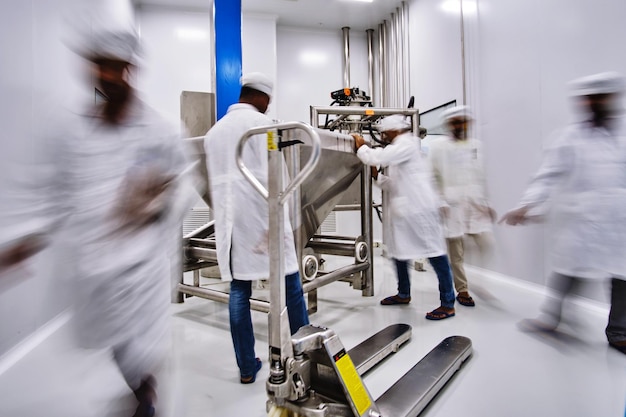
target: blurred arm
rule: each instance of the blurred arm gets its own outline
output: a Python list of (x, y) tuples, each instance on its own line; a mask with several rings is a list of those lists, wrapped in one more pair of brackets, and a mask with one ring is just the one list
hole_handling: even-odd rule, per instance
[(529, 211), (538, 207), (546, 203), (550, 198), (556, 189), (561, 184), (563, 179), (573, 167), (573, 149), (566, 142), (566, 138), (561, 138), (556, 144), (545, 151), (540, 168), (532, 179), (517, 208), (508, 212), (500, 219), (499, 223), (505, 222), (510, 225), (522, 224), (528, 220), (529, 216)]

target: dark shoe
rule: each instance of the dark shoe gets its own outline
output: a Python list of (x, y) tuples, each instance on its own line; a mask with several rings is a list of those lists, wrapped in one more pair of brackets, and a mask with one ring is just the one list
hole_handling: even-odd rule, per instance
[(143, 380), (140, 386), (134, 393), (139, 403), (133, 416), (134, 417), (154, 417), (155, 413), (155, 409), (154, 405), (156, 401), (156, 393), (155, 389), (156, 383), (153, 377), (151, 376)]
[(518, 327), (521, 331), (529, 333), (555, 333), (558, 325), (552, 325), (542, 321), (538, 319), (524, 319), (518, 323)]
[(383, 305), (394, 305), (409, 304), (411, 300), (411, 297), (406, 297), (406, 298), (398, 296), (399, 295), (394, 295), (381, 300), (380, 304)]
[(448, 308), (441, 306), (436, 309), (426, 314), (426, 319), (431, 320), (441, 320), (455, 316), (455, 312), (454, 308)]
[(475, 303), (473, 299), (468, 292), (461, 292), (457, 295), (456, 299), (459, 303), (460, 304), (464, 306), (473, 307), (475, 306)]
[(138, 406), (133, 416), (134, 417), (154, 417), (155, 415), (155, 408), (153, 404), (149, 404), (147, 403), (141, 402)]
[(258, 358), (256, 358), (256, 368), (252, 376), (243, 377), (242, 375), (240, 378), (240, 383), (243, 384), (250, 384), (255, 382), (257, 373), (261, 369), (262, 365), (262, 361)]
[(626, 354), (626, 341), (619, 341), (617, 342), (609, 342), (609, 344), (610, 346), (624, 354)]

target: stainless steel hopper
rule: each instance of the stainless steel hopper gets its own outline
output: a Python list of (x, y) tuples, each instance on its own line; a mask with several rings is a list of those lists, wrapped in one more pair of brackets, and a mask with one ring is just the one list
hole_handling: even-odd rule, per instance
[[(362, 162), (352, 153), (331, 149), (322, 148), (318, 165), (312, 173), (301, 186), (300, 199), (302, 222), (299, 229), (305, 244), (314, 236), (323, 222), (341, 200), (345, 192), (349, 190), (362, 170)], [(311, 151), (310, 146), (300, 146), (300, 159), (302, 164), (310, 157)]]
[[(304, 289), (309, 295), (309, 312), (316, 311), (316, 289), (320, 286), (341, 279), (350, 280), (354, 288), (369, 291), (373, 286), (370, 279), (367, 283), (363, 282), (363, 272), (370, 270), (368, 241), (371, 241), (371, 226), (359, 237), (341, 237), (317, 235), (322, 223), (339, 203), (352, 203), (352, 209), (361, 210), (363, 181), (360, 177), (365, 170), (354, 152), (354, 140), (351, 136), (320, 129), (314, 129), (319, 135), (322, 149), (318, 165), (295, 192), (291, 202), (291, 214), (298, 254), (301, 261), (301, 275), (307, 280)], [(200, 287), (198, 269), (217, 265), (216, 247), (212, 224), (208, 224), (185, 236), (185, 271), (194, 271), (194, 282), (192, 286), (180, 282), (177, 301), (182, 302), (183, 294), (203, 297), (217, 301), (226, 302), (229, 297), (223, 292)], [(209, 190), (210, 179), (206, 170), (203, 137), (185, 140), (190, 154), (199, 161), (197, 175), (205, 181), (198, 192), (210, 207), (211, 201)], [(287, 145), (282, 151), (291, 176), (297, 175), (301, 167), (310, 157), (312, 148), (308, 143)], [(334, 271), (319, 271), (319, 260), (322, 254), (344, 255), (355, 259), (346, 266)], [(300, 140), (297, 131), (286, 130), (278, 132), (283, 143)], [(268, 312), (268, 307), (261, 300), (251, 308)], [(368, 176), (366, 183), (371, 189), (371, 182)], [(323, 280), (313, 283), (315, 279), (322, 276)], [(365, 207), (371, 206), (369, 199)], [(362, 224), (372, 223), (370, 219)], [(371, 193), (364, 193), (368, 198)]]

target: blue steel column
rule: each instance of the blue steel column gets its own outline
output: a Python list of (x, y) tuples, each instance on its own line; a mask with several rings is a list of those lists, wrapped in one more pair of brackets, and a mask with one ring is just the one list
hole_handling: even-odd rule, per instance
[(238, 101), (240, 90), (240, 80), (242, 73), (241, 17), (241, 0), (214, 0), (214, 9), (216, 80), (216, 106), (218, 121), (227, 111), (228, 107)]

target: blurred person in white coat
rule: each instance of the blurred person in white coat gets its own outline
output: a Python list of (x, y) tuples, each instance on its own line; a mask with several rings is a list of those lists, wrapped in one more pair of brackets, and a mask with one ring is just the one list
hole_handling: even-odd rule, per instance
[[(49, 170), (45, 184), (28, 184), (20, 193), (41, 192), (43, 204), (16, 223), (10, 238), (13, 243), (5, 247), (0, 257), (4, 268), (18, 264), (47, 242), (45, 238), (58, 229), (64, 229), (71, 238), (72, 259), (58, 259), (59, 263), (74, 262), (75, 319), (79, 343), (86, 348), (109, 348), (127, 384), (133, 390), (138, 403), (133, 417), (153, 417), (157, 409), (157, 380), (165, 362), (167, 351), (168, 310), (170, 302), (171, 258), (178, 255), (171, 252), (172, 241), (180, 236), (180, 229), (171, 226), (181, 221), (193, 201), (193, 189), (187, 176), (188, 166), (183, 150), (179, 129), (171, 125), (139, 99), (129, 80), (130, 74), (138, 60), (139, 38), (133, 29), (101, 29), (75, 50), (90, 62), (97, 87), (106, 98), (102, 102), (77, 113), (59, 113), (46, 128), (44, 148), (36, 152), (37, 169)], [(162, 409), (159, 415), (170, 415)]]
[(464, 238), (472, 238), (484, 259), (491, 252), (493, 245), (492, 224), (496, 219), (496, 213), (488, 201), (484, 165), (484, 161), (481, 141), (469, 136), (471, 124), (473, 120), (470, 110), (467, 106), (458, 106), (445, 111), (441, 117), (450, 135), (435, 140), (430, 143), (428, 153), (432, 166), (437, 186), (442, 202), (445, 236), (454, 279), (454, 285), (457, 292), (457, 301), (464, 306), (475, 306), (475, 302), (469, 292), (469, 284), (464, 266), (465, 256)]
[(355, 135), (357, 155), (365, 165), (384, 167), (384, 174), (373, 171), (376, 184), (384, 191), (383, 200), (383, 236), (388, 255), (393, 259), (396, 268), (398, 280), (398, 293), (382, 300), (381, 305), (400, 305), (409, 304), (411, 300), (409, 261), (422, 258), (428, 258), (435, 271), (439, 282), (440, 306), (426, 314), (426, 318), (432, 320), (446, 319), (455, 315), (454, 303), (455, 303), (450, 266), (446, 255), (445, 244), (439, 211), (439, 200), (434, 188), (431, 169), (427, 159), (420, 151), (419, 139), (410, 133), (411, 125), (402, 115), (392, 115), (384, 118), (378, 128), (382, 139), (387, 145), (382, 148), (369, 148), (361, 136)]
[(572, 94), (575, 104), (583, 116), (583, 120), (572, 124), (560, 131), (550, 146), (545, 150), (542, 164), (529, 185), (517, 208), (504, 215), (501, 221), (511, 225), (523, 224), (547, 213), (551, 227), (550, 258), (553, 271), (551, 285), (555, 297), (548, 297), (542, 309), (543, 314), (537, 319), (523, 321), (520, 326), (527, 330), (555, 330), (560, 323), (564, 299), (588, 280), (611, 278), (611, 306), (608, 323), (605, 331), (609, 345), (626, 354), (626, 121), (622, 101), (626, 85), (622, 75), (615, 73), (601, 73), (572, 81)]
[[(254, 346), (255, 342), (250, 309), (250, 299), (252, 292), (252, 282), (269, 278), (269, 215), (267, 201), (256, 192), (237, 167), (236, 150), (239, 141), (247, 130), (274, 123), (266, 114), (272, 94), (273, 83), (265, 74), (253, 72), (242, 76), (239, 102), (230, 106), (227, 112), (208, 132), (205, 139), (206, 162), (210, 180), (210, 191), (214, 214), (218, 264), (222, 280), (230, 282), (229, 308), (230, 326), (237, 364), (240, 372), (240, 382), (244, 384), (253, 383), (262, 363), (256, 356)], [(284, 234), (284, 253), (286, 280), (286, 298), (291, 334), (295, 333), (300, 327), (309, 323), (301, 282), (292, 229), (287, 208), (285, 205)], [(267, 140), (265, 135), (255, 135), (248, 140), (242, 154), (244, 163), (261, 183), (267, 188), (268, 181)]]

